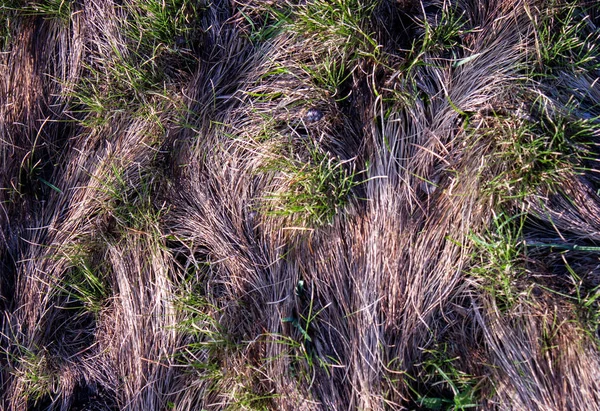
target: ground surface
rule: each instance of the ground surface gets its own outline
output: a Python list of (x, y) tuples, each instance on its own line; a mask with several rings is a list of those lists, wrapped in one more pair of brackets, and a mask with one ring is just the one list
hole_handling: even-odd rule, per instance
[(600, 7), (596, 1), (536, 0), (318, 0), (308, 1), (162, 0), (0, 1), (0, 408), (8, 410), (196, 410), (203, 409), (362, 410), (405, 409), (600, 410), (599, 306), (600, 286), (600, 42)]

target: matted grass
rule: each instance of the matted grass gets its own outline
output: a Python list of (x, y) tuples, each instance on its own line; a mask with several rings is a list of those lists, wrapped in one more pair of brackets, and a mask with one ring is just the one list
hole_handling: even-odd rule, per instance
[(385, 410), (600, 410), (600, 165), (600, 48), (600, 6), (586, 0), (413, 0), (209, 1), (200, 0), (0, 1), (0, 410), (135, 410)]

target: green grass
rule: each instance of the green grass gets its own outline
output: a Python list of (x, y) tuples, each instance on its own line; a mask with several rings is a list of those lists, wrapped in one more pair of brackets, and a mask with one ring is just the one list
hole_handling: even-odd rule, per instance
[(129, 16), (124, 32), (129, 39), (137, 42), (135, 50), (141, 55), (149, 55), (155, 58), (163, 52), (174, 53), (197, 35), (197, 20), (200, 16), (201, 12), (205, 10), (206, 6), (201, 6), (199, 1), (181, 0), (168, 0), (164, 1), (154, 0), (140, 2), (128, 2), (124, 7)]
[(68, 261), (70, 267), (65, 274), (57, 286), (59, 292), (65, 296), (68, 304), (76, 303), (84, 312), (98, 315), (102, 309), (106, 306), (110, 294), (110, 290), (106, 273), (102, 272), (102, 267), (95, 267), (86, 252), (73, 250), (64, 254)]
[(174, 326), (178, 334), (185, 338), (185, 342), (173, 355), (173, 360), (197, 378), (208, 381), (213, 390), (218, 390), (220, 385), (226, 382), (227, 378), (226, 371), (223, 365), (225, 358), (235, 350), (235, 346), (224, 333), (222, 328), (216, 319), (219, 315), (218, 310), (202, 297), (196, 295), (188, 290), (183, 291), (175, 303), (178, 313), (184, 317)]
[[(500, 203), (523, 199), (534, 194), (541, 188), (547, 189), (551, 192), (568, 178), (585, 171), (584, 161), (595, 161), (590, 150), (593, 145), (594, 137), (599, 127), (595, 120), (578, 119), (569, 113), (558, 112), (548, 106), (544, 98), (539, 98), (533, 105), (531, 118), (498, 115), (488, 120), (485, 126), (474, 129), (476, 137), (492, 141), (494, 145), (489, 161), (491, 175), (487, 176), (484, 191), (496, 198)], [(536, 116), (539, 120), (535, 121)]]
[(545, 183), (555, 184), (562, 177), (561, 173), (570, 170), (570, 163), (565, 160), (565, 152), (558, 147), (564, 143), (560, 134), (541, 139), (534, 124), (517, 122), (516, 126), (510, 120), (499, 127), (504, 127), (496, 132), (505, 133), (506, 138), (499, 142), (499, 149), (497, 153), (500, 163), (506, 165), (507, 169), (498, 176), (489, 182), (488, 187), (502, 190), (502, 198), (507, 200), (523, 198), (533, 192), (536, 188)]
[(31, 349), (22, 345), (18, 345), (16, 351), (10, 354), (16, 366), (11, 369), (11, 374), (17, 378), (22, 386), (22, 393), (27, 403), (34, 406), (52, 396), (57, 392), (58, 379), (56, 374), (50, 370), (48, 360), (48, 354), (42, 350)]
[(7, 47), (11, 44), (13, 27), (15, 24), (15, 17), (16, 13), (14, 9), (14, 5), (12, 0), (0, 0), (0, 52), (7, 51)]
[(491, 228), (482, 234), (472, 234), (470, 240), (473, 250), (471, 264), (468, 273), (480, 281), (480, 285), (492, 298), (500, 311), (509, 311), (521, 301), (522, 287), (519, 283), (527, 274), (525, 251), (525, 244), (522, 238), (524, 219), (523, 215), (500, 214), (495, 216), (491, 224)]
[(86, 127), (95, 127), (107, 124), (113, 116), (127, 113), (146, 118), (152, 118), (151, 106), (157, 106), (164, 110), (172, 109), (174, 93), (170, 86), (195, 67), (198, 61), (189, 48), (199, 41), (200, 31), (198, 22), (204, 9), (198, 2), (186, 0), (154, 1), (145, 2), (127, 2), (121, 6), (125, 17), (117, 23), (121, 26), (124, 44), (119, 44), (114, 38), (111, 52), (92, 63), (85, 63), (86, 74), (79, 84), (70, 85), (73, 102), (72, 112)]
[(419, 38), (414, 40), (411, 52), (412, 57), (410, 60), (417, 62), (421, 60), (426, 54), (431, 57), (442, 56), (449, 51), (455, 60), (457, 56), (453, 54), (462, 49), (461, 38), (472, 30), (466, 28), (468, 21), (456, 6), (444, 1), (441, 7), (441, 11), (438, 17), (431, 23), (426, 19), (419, 20), (418, 23), (424, 31), (423, 35)]
[(199, 284), (194, 285), (195, 281), (190, 278), (185, 283), (181, 290), (181, 295), (175, 302), (179, 315), (183, 315), (183, 319), (176, 324), (175, 329), (180, 335), (185, 337), (187, 341), (174, 356), (174, 360), (199, 379), (209, 382), (208, 391), (226, 393), (223, 406), (225, 410), (264, 410), (271, 409), (273, 399), (278, 395), (271, 392), (265, 392), (257, 382), (261, 372), (249, 363), (232, 371), (229, 363), (241, 355), (242, 350), (249, 348), (246, 342), (234, 342), (218, 320), (224, 314), (203, 296), (204, 290), (196, 288)]
[(314, 292), (314, 287), (310, 287), (310, 295), (308, 295), (307, 285), (304, 280), (299, 280), (294, 291), (295, 296), (298, 306), (301, 307), (301, 312), (293, 312), (291, 316), (285, 317), (281, 319), (282, 323), (290, 325), (292, 337), (279, 336), (281, 344), (288, 343), (292, 365), (295, 369), (295, 371), (302, 370), (306, 372), (305, 377), (312, 379), (315, 371), (314, 367), (317, 366), (329, 374), (329, 369), (339, 364), (338, 360), (334, 358), (321, 358), (315, 351), (315, 342), (311, 336), (318, 330), (318, 324), (320, 319), (320, 315), (329, 307), (330, 303), (318, 309), (317, 310)]
[(307, 162), (287, 156), (281, 156), (271, 160), (264, 170), (278, 173), (277, 178), (284, 188), (266, 195), (262, 206), (268, 215), (287, 218), (292, 225), (298, 225), (302, 227), (317, 227), (332, 224), (336, 214), (340, 212), (350, 199), (353, 189), (361, 183), (358, 179), (360, 174), (349, 168), (350, 163), (338, 160), (311, 143), (307, 143), (309, 157)]
[(249, 6), (248, 9), (242, 7), (239, 12), (244, 20), (240, 22), (240, 28), (248, 40), (257, 46), (274, 38), (284, 30), (286, 25), (289, 24), (291, 12), (289, 5), (264, 4), (258, 7), (253, 7)]
[(45, 356), (38, 354), (28, 353), (23, 357), (21, 357), (19, 362), (25, 367), (25, 371), (20, 372), (18, 377), (25, 386), (24, 395), (35, 405), (46, 397), (56, 391), (56, 386), (57, 381), (56, 377), (48, 372), (46, 362)]
[(148, 63), (139, 64), (127, 60), (119, 52), (115, 52), (114, 60), (107, 60), (106, 66), (99, 68), (87, 67), (88, 75), (81, 83), (75, 86), (72, 95), (74, 102), (73, 113), (82, 118), (81, 123), (89, 127), (101, 126), (109, 123), (114, 116), (121, 114), (146, 115), (148, 106), (156, 103), (157, 98), (165, 102), (170, 101), (165, 92), (165, 83), (159, 72)]
[[(425, 361), (418, 365), (420, 372), (419, 379), (425, 386), (435, 390), (437, 394), (431, 393), (421, 394), (417, 391), (413, 389), (416, 399), (416, 404), (424, 409), (433, 410), (462, 410), (473, 409), (479, 407), (478, 400), (479, 395), (478, 390), (478, 379), (460, 370), (456, 365), (457, 358), (449, 358), (446, 345), (442, 344), (433, 349), (424, 350)], [(442, 393), (447, 395), (441, 396)]]
[(535, 47), (534, 53), (537, 64), (535, 71), (541, 77), (556, 76), (560, 70), (582, 73), (600, 69), (600, 58), (599, 47), (600, 31), (591, 29), (585, 13), (576, 1), (550, 0), (542, 10), (529, 10), (529, 16), (533, 22), (534, 27)]
[(375, 6), (375, 2), (367, 2), (359, 0), (334, 0), (330, 1), (316, 0), (296, 7), (291, 15), (290, 29), (303, 36), (308, 37), (314, 36), (325, 48), (341, 55), (348, 54), (358, 57), (375, 57), (379, 51), (379, 46), (368, 29), (368, 21)]
[(600, 285), (596, 286), (591, 289), (584, 286), (584, 282), (582, 276), (577, 274), (565, 259), (565, 266), (568, 272), (570, 281), (572, 282), (574, 291), (571, 297), (574, 301), (577, 308), (578, 319), (582, 325), (587, 334), (600, 345), (600, 337), (598, 334), (600, 327)]
[(41, 0), (25, 1), (21, 2), (12, 0), (0, 0), (0, 16), (1, 14), (11, 10), (12, 17), (23, 16), (38, 16), (50, 20), (56, 20), (65, 24), (69, 23), (73, 9), (73, 0)]
[[(414, 19), (414, 27), (405, 34), (410, 45), (405, 49), (399, 49), (383, 53), (377, 60), (380, 68), (394, 74), (395, 81), (390, 84), (379, 85), (373, 84), (373, 91), (377, 96), (382, 98), (383, 106), (382, 120), (386, 120), (401, 107), (414, 108), (417, 102), (421, 102), (428, 106), (431, 102), (432, 96), (426, 85), (418, 78), (425, 67), (432, 67), (444, 70), (456, 69), (480, 57), (481, 53), (474, 54), (463, 45), (463, 39), (471, 33), (476, 33), (478, 29), (472, 27), (464, 12), (456, 3), (445, 1), (440, 4), (437, 12), (434, 18), (422, 16), (422, 10), (417, 13)], [(446, 95), (446, 99), (453, 109), (468, 121), (468, 115), (459, 108)]]
[[(574, 311), (576, 322), (583, 333), (585, 334), (600, 347), (600, 337), (598, 333), (600, 329), (600, 285), (589, 287), (589, 280), (584, 273), (577, 273), (569, 261), (567, 251), (552, 246), (552, 253), (557, 253), (562, 261), (562, 266), (565, 271), (564, 275), (565, 277), (562, 286), (552, 285), (549, 286), (541, 285), (543, 289), (551, 293), (558, 298), (569, 303), (574, 307)], [(594, 247), (594, 252), (598, 252), (598, 247)], [(533, 247), (537, 247), (534, 243)]]
[(176, 302), (177, 311), (186, 317), (177, 323), (176, 330), (184, 336), (191, 337), (190, 342), (183, 347), (178, 362), (189, 365), (194, 369), (203, 371), (203, 378), (213, 378), (220, 373), (219, 358), (227, 354), (227, 352), (237, 347), (224, 332), (223, 328), (216, 319), (219, 315), (219, 310), (211, 304), (204, 298), (191, 293), (185, 293)]
[(65, 25), (69, 23), (73, 12), (72, 7), (73, 0), (43, 0), (20, 2), (16, 0), (0, 0), (0, 52), (5, 51), (9, 44), (11, 44), (13, 30), (20, 24), (23, 18), (40, 16), (45, 19), (58, 21)]
[(348, 96), (348, 94), (342, 94), (342, 90), (344, 83), (350, 79), (352, 74), (352, 62), (348, 60), (348, 56), (344, 55), (333, 55), (329, 51), (314, 58), (320, 62), (312, 65), (305, 65), (303, 68), (310, 77), (316, 86), (328, 92), (330, 96), (338, 101), (344, 101)]
[(346, 96), (341, 94), (342, 85), (347, 81), (361, 60), (379, 61), (381, 54), (380, 47), (375, 39), (369, 23), (370, 18), (375, 6), (375, 2), (366, 2), (359, 0), (336, 0), (332, 1), (318, 0), (294, 6), (283, 11), (277, 10), (272, 11), (276, 21), (287, 23), (280, 28), (285, 31), (297, 34), (300, 42), (311, 45), (309, 49), (312, 56), (310, 60), (301, 64), (301, 68), (311, 77), (314, 85), (325, 90), (332, 96), (338, 100), (343, 100)]
[[(103, 204), (103, 211), (114, 220), (114, 235), (118, 237), (124, 232), (131, 230), (147, 233), (154, 233), (158, 235), (160, 231), (158, 227), (161, 216), (166, 210), (156, 208), (153, 202), (153, 175), (147, 170), (140, 168), (134, 164), (125, 165), (115, 162), (109, 172), (100, 183), (99, 193), (107, 196), (108, 201)], [(132, 167), (128, 171), (127, 167)], [(134, 174), (129, 174), (132, 170)]]

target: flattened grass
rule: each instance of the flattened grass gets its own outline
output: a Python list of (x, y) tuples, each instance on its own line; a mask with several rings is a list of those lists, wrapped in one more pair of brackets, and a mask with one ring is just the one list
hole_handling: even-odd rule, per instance
[(582, 409), (600, 403), (598, 327), (600, 220), (598, 50), (598, 6), (580, 1), (492, 2), (359, 0), (211, 2), (189, 0), (80, 2), (52, 1), (0, 2), (1, 41), (0, 120), (0, 256), (7, 261), (0, 289), (0, 384), (0, 408), (84, 409), (96, 399), (107, 408), (154, 409)]

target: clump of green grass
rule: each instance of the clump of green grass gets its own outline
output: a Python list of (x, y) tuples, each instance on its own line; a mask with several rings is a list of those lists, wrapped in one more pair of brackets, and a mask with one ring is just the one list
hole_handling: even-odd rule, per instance
[(534, 51), (537, 62), (535, 72), (543, 77), (556, 76), (559, 71), (569, 71), (577, 73), (586, 73), (600, 68), (600, 50), (598, 45), (600, 38), (600, 31), (593, 28), (593, 24), (589, 20), (589, 16), (576, 1), (550, 0), (547, 5), (540, 10), (528, 10), (529, 16), (532, 21), (534, 29), (535, 50)]
[(176, 305), (179, 312), (185, 315), (184, 319), (178, 322), (176, 329), (183, 336), (187, 337), (189, 341), (182, 349), (177, 361), (188, 365), (197, 370), (202, 372), (203, 378), (214, 378), (221, 375), (220, 360), (225, 353), (236, 346), (225, 334), (223, 329), (216, 319), (219, 313), (217, 309), (202, 297), (190, 294), (177, 300)]
[(17, 380), (20, 386), (22, 398), (18, 399), (20, 407), (26, 404), (35, 406), (51, 397), (57, 392), (58, 386), (58, 377), (50, 368), (48, 360), (48, 354), (43, 350), (33, 349), (22, 345), (18, 345), (15, 351), (9, 354), (11, 363), (14, 363), (14, 367), (11, 367), (11, 373)]
[[(15, 22), (13, 19), (20, 16), (38, 16), (47, 19), (51, 19), (60, 21), (64, 23), (68, 23), (71, 17), (73, 6), (73, 0), (32, 0), (20, 2), (13, 0), (0, 0), (0, 19), (5, 20), (9, 27), (3, 27), (6, 33), (10, 33), (10, 25)], [(2, 30), (1, 34), (6, 34)]]
[(105, 306), (110, 295), (109, 287), (106, 276), (101, 267), (94, 266), (91, 260), (89, 253), (75, 247), (69, 252), (64, 252), (65, 257), (68, 261), (70, 267), (57, 285), (58, 291), (66, 297), (68, 306), (74, 303), (79, 306), (87, 313), (98, 315)]
[(149, 103), (150, 91), (161, 90), (163, 85), (157, 75), (150, 70), (146, 70), (124, 59), (118, 57), (100, 69), (88, 66), (87, 74), (76, 88), (73, 94), (76, 105), (72, 112), (85, 114), (83, 124), (89, 126), (98, 126), (109, 123), (112, 117), (118, 113), (135, 113)]
[(107, 124), (113, 115), (128, 113), (133, 116), (152, 117), (152, 111), (147, 108), (154, 106), (164, 109), (172, 109), (173, 97), (170, 87), (183, 73), (193, 70), (197, 61), (190, 50), (191, 45), (197, 43), (200, 34), (199, 21), (203, 9), (196, 1), (182, 0), (171, 1), (127, 2), (119, 7), (122, 14), (115, 18), (120, 28), (120, 38), (111, 38), (112, 45), (107, 54), (85, 64), (85, 71), (80, 83), (71, 87), (74, 100), (73, 112), (83, 118), (82, 123), (91, 127)]
[(163, 79), (176, 74), (173, 70), (177, 66), (179, 70), (191, 70), (195, 67), (196, 59), (190, 51), (199, 40), (201, 33), (199, 22), (206, 7), (196, 0), (170, 0), (166, 1), (150, 0), (152, 1), (126, 3), (124, 10), (127, 15), (123, 31), (128, 43), (128, 47), (139, 69), (152, 73), (154, 77)]
[(441, 344), (434, 349), (429, 349), (424, 351), (425, 359), (422, 363), (417, 365), (420, 370), (420, 380), (426, 387), (430, 387), (431, 391), (436, 391), (422, 394), (413, 389), (416, 399), (417, 405), (425, 409), (434, 410), (463, 410), (476, 408), (479, 406), (478, 401), (478, 379), (460, 370), (456, 365), (457, 358), (450, 358), (446, 344)]
[(59, 20), (65, 23), (69, 22), (71, 17), (73, 0), (38, 0), (36, 1), (27, 1), (25, 7), (20, 8), (20, 11), (25, 15), (29, 15), (40, 16), (47, 19), (54, 19)]
[(170, 85), (161, 72), (145, 64), (138, 64), (132, 59), (126, 59), (116, 52), (116, 58), (105, 60), (102, 67), (94, 67), (89, 64), (86, 68), (86, 74), (76, 86), (72, 87), (69, 93), (73, 100), (71, 112), (83, 126), (94, 128), (109, 124), (115, 117), (127, 116), (133, 119), (145, 119), (164, 130), (166, 121), (170, 121), (172, 116), (160, 115), (166, 112), (176, 112), (180, 109), (177, 96), (172, 91)]
[[(582, 258), (587, 253), (600, 253), (600, 247), (588, 246), (579, 246), (572, 244), (562, 244), (542, 243), (535, 241), (527, 241), (527, 250), (536, 257), (545, 256), (547, 261), (551, 261), (555, 272), (552, 277), (553, 281), (538, 285), (556, 298), (573, 307), (572, 317), (576, 320), (571, 322), (576, 325), (580, 331), (587, 335), (600, 346), (600, 296), (600, 285), (592, 278), (594, 273), (576, 266), (572, 263)], [(572, 256), (573, 252), (578, 253)]]
[(448, 52), (455, 60), (458, 56), (455, 53), (462, 48), (462, 39), (470, 30), (466, 28), (468, 21), (460, 11), (456, 5), (450, 2), (444, 1), (440, 8), (439, 14), (432, 21), (425, 18), (418, 20), (418, 25), (422, 28), (423, 34), (418, 38), (414, 40), (410, 53), (410, 66), (414, 66), (417, 63), (424, 63), (422, 59), (425, 55), (432, 57), (441, 56), (446, 57)]
[(336, 0), (332, 1), (319, 0), (292, 6), (284, 11), (273, 11), (276, 20), (287, 22), (282, 29), (296, 33), (300, 42), (305, 41), (312, 56), (310, 60), (302, 63), (301, 68), (312, 77), (314, 85), (327, 91), (331, 95), (336, 96), (338, 100), (342, 100), (345, 96), (339, 94), (345, 81), (349, 79), (358, 62), (362, 59), (379, 60), (381, 53), (380, 47), (370, 28), (369, 20), (376, 4), (372, 2), (364, 2), (360, 0)]
[[(399, 107), (414, 107), (419, 100), (429, 104), (433, 97), (431, 93), (433, 89), (422, 81), (422, 70), (429, 67), (443, 69), (457, 68), (479, 57), (480, 53), (473, 54), (463, 43), (468, 35), (477, 31), (465, 15), (465, 11), (454, 2), (444, 1), (437, 5), (437, 11), (433, 16), (423, 10), (421, 16), (418, 12), (414, 18), (414, 27), (406, 30), (406, 34), (410, 39), (410, 46), (405, 50), (397, 50), (394, 58), (388, 59), (391, 64), (387, 64), (386, 59), (381, 59), (386, 70), (393, 70), (396, 81), (375, 91), (381, 94), (386, 109), (382, 116), (384, 120)], [(464, 118), (466, 114), (459, 108), (446, 96), (449, 103)]]
[(591, 288), (584, 286), (584, 278), (573, 269), (563, 255), (562, 257), (569, 276), (569, 279), (573, 286), (573, 292), (569, 299), (573, 301), (577, 308), (577, 313), (578, 319), (584, 331), (600, 346), (600, 337), (599, 333), (600, 327), (600, 285)]
[(342, 96), (341, 92), (343, 85), (351, 76), (352, 64), (347, 55), (337, 55), (328, 50), (316, 58), (320, 61), (314, 65), (307, 65), (302, 68), (310, 75), (314, 85), (327, 91), (329, 95), (339, 101), (346, 99), (348, 94)]
[(290, 17), (290, 29), (305, 37), (314, 37), (316, 41), (322, 43), (323, 47), (341, 54), (347, 53), (358, 57), (362, 56), (375, 57), (379, 51), (379, 45), (367, 28), (369, 19), (375, 7), (375, 3), (358, 0), (335, 0), (331, 1), (317, 0), (296, 7)]
[(308, 146), (308, 161), (282, 156), (270, 160), (265, 169), (279, 173), (277, 179), (280, 184), (280, 189), (271, 193), (265, 197), (264, 208), (268, 215), (283, 217), (288, 219), (293, 224), (305, 227), (322, 226), (332, 224), (334, 216), (346, 205), (350, 198), (353, 188), (360, 184), (357, 171), (348, 167), (351, 162), (342, 162), (316, 146)]
[(272, 341), (287, 348), (285, 355), (290, 359), (290, 371), (299, 379), (309, 382), (314, 379), (318, 369), (328, 375), (333, 367), (339, 366), (339, 361), (331, 356), (321, 357), (316, 349), (317, 344), (315, 338), (318, 333), (319, 323), (323, 314), (330, 304), (321, 307), (317, 306), (314, 287), (310, 287), (310, 293), (305, 281), (301, 279), (297, 282), (294, 292), (296, 300), (296, 307), (288, 316), (281, 319), (282, 324), (287, 325), (283, 328), (285, 335), (270, 335)]
[(525, 244), (521, 235), (524, 223), (523, 215), (511, 216), (507, 214), (495, 215), (491, 225), (492, 228), (481, 234), (471, 234), (470, 239), (473, 249), (471, 264), (468, 273), (479, 281), (480, 286), (493, 298), (499, 310), (508, 311), (519, 303), (521, 292), (520, 283), (528, 273), (525, 264)]
[(544, 104), (544, 100), (540, 99), (532, 105), (539, 108), (531, 110), (540, 121), (535, 121), (531, 118), (499, 115), (486, 120), (487, 124), (474, 130), (482, 138), (491, 139), (494, 145), (492, 152), (488, 157), (491, 175), (485, 184), (484, 191), (491, 195), (500, 203), (507, 203), (517, 200), (521, 200), (536, 193), (541, 189), (553, 191), (566, 179), (584, 170), (583, 165), (585, 160), (591, 158), (589, 146), (593, 143), (594, 135), (598, 127), (594, 121), (574, 118), (568, 113), (555, 112)]
[(205, 8), (198, 1), (182, 0), (171, 0), (163, 1), (152, 0), (148, 1), (127, 3), (124, 7), (130, 15), (125, 31), (129, 39), (138, 41), (136, 49), (144, 53), (161, 51), (175, 52), (178, 47), (182, 47), (196, 35), (196, 20)]
[(277, 8), (273, 5), (261, 6), (257, 6), (253, 4), (247, 4), (239, 9), (241, 16), (239, 27), (243, 35), (247, 37), (254, 45), (258, 45), (275, 37), (280, 33), (289, 22), (290, 8), (285, 6), (285, 3), (282, 8)]
[(559, 140), (561, 135), (547, 136), (550, 138), (540, 138), (535, 125), (525, 122), (508, 120), (500, 123), (500, 128), (495, 130), (503, 139), (498, 142), (499, 148), (495, 155), (498, 161), (505, 165), (503, 171), (488, 183), (488, 188), (499, 189), (503, 200), (523, 198), (533, 192), (540, 184), (557, 182), (557, 179), (561, 177), (561, 172), (568, 170), (570, 165), (565, 159), (565, 152), (558, 147), (564, 144), (564, 140)]
[(108, 201), (101, 205), (103, 209), (115, 222), (115, 234), (119, 235), (121, 230), (134, 230), (149, 233), (159, 233), (158, 223), (163, 210), (156, 208), (153, 202), (153, 188), (152, 176), (148, 170), (144, 170), (133, 165), (128, 170), (127, 165), (114, 163), (111, 168), (109, 173), (104, 181), (100, 181), (100, 191), (108, 197)]

